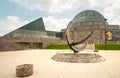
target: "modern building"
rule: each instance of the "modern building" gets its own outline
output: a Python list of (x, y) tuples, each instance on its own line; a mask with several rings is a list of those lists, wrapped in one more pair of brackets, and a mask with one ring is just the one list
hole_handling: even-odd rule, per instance
[[(53, 31), (49, 31), (45, 29), (44, 23), (42, 19), (43, 18), (39, 18), (13, 31), (8, 33), (1, 37), (0, 38), (0, 51), (13, 50), (31, 49), (40, 49), (45, 48), (50, 45), (53, 44), (66, 44), (66, 30), (68, 29), (63, 29), (59, 32)], [(119, 25), (109, 25), (105, 19), (105, 17), (100, 13), (96, 11), (92, 10), (86, 10), (79, 13), (73, 18), (68, 25), (68, 26), (72, 26), (71, 27), (70, 31), (71, 35), (73, 41), (76, 42), (83, 39), (87, 36), (90, 31), (94, 31), (94, 32), (91, 37), (87, 40), (87, 43), (91, 43), (100, 44), (105, 42), (105, 33), (106, 35), (106, 37), (109, 43), (120, 43), (120, 32)], [(106, 32), (105, 31), (106, 28)], [(82, 31), (82, 35), (81, 33)]]
[(1, 48), (0, 50), (4, 49), (2, 50), (12, 50), (16, 49), (14, 50), (21, 49), (37, 49), (35, 48), (39, 49), (46, 48), (48, 45), (53, 44), (60, 44), (64, 42), (61, 39), (62, 34), (61, 32), (51, 31), (47, 31), (45, 28), (44, 23), (42, 18), (38, 18), (40, 19), (37, 19), (17, 29), (11, 32), (6, 34), (2, 37), (0, 39), (1, 44), (0, 46), (4, 48)]

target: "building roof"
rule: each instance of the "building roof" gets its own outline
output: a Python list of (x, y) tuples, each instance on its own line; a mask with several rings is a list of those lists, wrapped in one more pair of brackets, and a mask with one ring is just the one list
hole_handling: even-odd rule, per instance
[(104, 16), (100, 13), (96, 11), (92, 10), (87, 10), (83, 11), (77, 14), (74, 18), (72, 22), (75, 23), (85, 22), (92, 21), (104, 21), (105, 20)]
[(35, 20), (17, 29), (11, 32), (4, 35), (4, 36), (11, 37), (23, 37), (36, 38), (40, 38), (47, 35), (44, 24), (42, 18), (39, 18)]
[(27, 24), (22, 27), (18, 28), (21, 29), (25, 30), (23, 29), (27, 30), (31, 30), (40, 31), (45, 31), (45, 28), (42, 17), (40, 18), (35, 20)]

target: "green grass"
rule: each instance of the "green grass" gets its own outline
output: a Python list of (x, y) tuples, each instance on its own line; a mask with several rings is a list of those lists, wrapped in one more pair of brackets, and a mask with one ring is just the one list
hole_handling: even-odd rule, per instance
[[(66, 44), (62, 44), (64, 45), (51, 45), (46, 48), (47, 49), (70, 49), (68, 45)], [(120, 50), (120, 44), (107, 44), (106, 46), (107, 50)], [(105, 50), (105, 44), (95, 44), (95, 48), (101, 50)]]
[(62, 44), (64, 45), (51, 45), (46, 48), (47, 49), (70, 49), (68, 45), (66, 44)]
[[(106, 44), (106, 49), (109, 50), (120, 50), (120, 44)], [(105, 44), (97, 44), (96, 43), (95, 48), (101, 50), (105, 50)]]

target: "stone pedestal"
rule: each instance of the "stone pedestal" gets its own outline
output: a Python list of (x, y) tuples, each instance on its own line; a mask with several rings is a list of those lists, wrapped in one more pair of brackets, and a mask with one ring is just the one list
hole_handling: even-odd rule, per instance
[(19, 77), (24, 77), (29, 76), (33, 74), (33, 65), (31, 64), (25, 64), (21, 65), (18, 65), (16, 68), (16, 76)]

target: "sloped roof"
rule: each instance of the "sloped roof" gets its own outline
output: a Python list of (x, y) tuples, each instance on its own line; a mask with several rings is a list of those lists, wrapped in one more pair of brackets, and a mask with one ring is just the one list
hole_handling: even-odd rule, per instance
[(27, 24), (22, 27), (18, 28), (20, 29), (31, 30), (41, 31), (45, 31), (45, 28), (42, 17), (40, 18), (35, 20)]
[[(25, 35), (28, 36), (32, 36), (32, 37), (36, 35), (37, 34), (39, 34), (38, 37), (41, 36), (41, 30), (42, 31), (45, 33), (42, 33), (42, 35), (46, 35), (48, 33), (45, 34), (46, 30), (45, 29), (44, 23), (42, 18), (43, 17), (39, 18), (23, 26), (19, 28), (4, 35), (4, 36), (15, 37), (13, 36), (17, 37), (16, 36), (24, 37)], [(23, 35), (23, 33), (24, 33), (24, 34)]]

